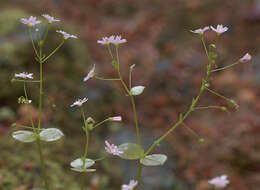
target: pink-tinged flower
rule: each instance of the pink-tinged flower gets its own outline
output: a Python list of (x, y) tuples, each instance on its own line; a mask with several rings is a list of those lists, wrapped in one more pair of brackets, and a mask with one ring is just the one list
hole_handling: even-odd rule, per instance
[(114, 116), (116, 117), (111, 117), (110, 120), (113, 121), (122, 121), (122, 117), (120, 116)]
[(245, 63), (249, 62), (251, 60), (252, 56), (248, 53), (244, 55), (240, 60), (240, 62)]
[(109, 37), (102, 37), (102, 40), (98, 40), (97, 43), (104, 45), (110, 45), (108, 44), (112, 43), (113, 39), (114, 41), (114, 36), (113, 35)]
[(210, 29), (209, 26), (206, 26), (206, 27), (194, 30), (190, 30), (190, 32), (198, 34), (202, 34), (200, 35), (204, 34), (204, 32)]
[(134, 180), (130, 180), (130, 183), (128, 185), (124, 184), (121, 186), (121, 190), (132, 190), (137, 186), (138, 182)]
[(43, 14), (42, 16), (46, 19), (47, 19), (49, 23), (57, 22), (61, 21), (59, 19), (55, 19), (55, 18), (47, 14)]
[(79, 99), (72, 104), (71, 107), (75, 106), (79, 106), (79, 107), (83, 105), (81, 104), (85, 104), (83, 103), (87, 102), (88, 98), (82, 98), (84, 99)]
[(221, 25), (217, 25), (217, 26), (215, 29), (212, 25), (211, 28), (211, 29), (219, 35), (227, 31), (228, 29), (228, 27), (224, 27), (221, 23)]
[(121, 43), (125, 43), (128, 41), (125, 39), (121, 39), (121, 35), (117, 36), (115, 36), (113, 40), (112, 38), (111, 44), (112, 42), (114, 45), (123, 44)]
[(227, 184), (228, 184), (230, 183), (228, 179), (227, 180), (227, 175), (223, 175), (216, 177), (208, 181), (208, 183), (216, 187), (217, 188), (223, 188), (227, 186)]
[(25, 24), (31, 27), (32, 26), (36, 25), (41, 23), (41, 21), (37, 20), (37, 18), (33, 16), (30, 16), (29, 19), (23, 18), (21, 19), (21, 23)]
[(87, 75), (83, 80), (85, 82), (91, 78), (95, 76), (95, 65), (94, 65)]
[(109, 142), (107, 141), (105, 141), (105, 146), (106, 144), (105, 148), (106, 152), (110, 154), (118, 156), (118, 155), (123, 153), (123, 152), (119, 150), (117, 146), (113, 144), (109, 144)]
[(74, 35), (69, 34), (61, 30), (57, 30), (56, 32), (62, 34), (64, 39), (67, 40), (67, 39), (72, 38), (77, 39), (78, 37)]
[(92, 117), (88, 117), (87, 120), (88, 122), (93, 121), (94, 121)]
[(15, 77), (19, 78), (28, 79), (33, 79), (33, 73), (31, 73), (21, 72), (23, 73), (15, 74)]

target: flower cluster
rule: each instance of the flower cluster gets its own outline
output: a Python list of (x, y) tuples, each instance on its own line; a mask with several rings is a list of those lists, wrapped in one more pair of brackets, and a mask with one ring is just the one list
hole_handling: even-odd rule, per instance
[(24, 72), (17, 74), (15, 74), (16, 79), (17, 78), (29, 79), (33, 79), (33, 73), (29, 73)]
[(216, 187), (217, 188), (223, 188), (227, 186), (227, 184), (228, 184), (230, 183), (228, 179), (227, 180), (227, 175), (223, 175), (216, 177), (208, 181), (208, 183)]
[(138, 182), (134, 180), (130, 180), (130, 183), (128, 185), (124, 184), (121, 186), (121, 190), (132, 190), (137, 186)]
[[(33, 16), (30, 16), (28, 19), (24, 18), (21, 19), (21, 23), (22, 23), (30, 27), (34, 26), (41, 23), (41, 21), (37, 20), (37, 18)], [(56, 32), (62, 34), (64, 39), (66, 40), (70, 38), (78, 39), (77, 38), (77, 36), (69, 34), (61, 30), (57, 30)], [(60, 20), (53, 17), (47, 14), (46, 14), (41, 15), (49, 22), (47, 23), (59, 22)]]
[(120, 39), (122, 38), (121, 35), (116, 35), (118, 36), (113, 35), (109, 37), (103, 37), (102, 40), (98, 40), (97, 43), (104, 45), (109, 45), (110, 43), (116, 45), (124, 43), (128, 42), (127, 41), (126, 39)]
[(83, 80), (85, 82), (91, 78), (95, 76), (95, 64), (93, 67), (87, 75)]
[(21, 23), (22, 23), (29, 26), (30, 27), (41, 23), (41, 21), (37, 20), (37, 18), (33, 16), (30, 16), (28, 19), (24, 18), (21, 19)]
[(49, 23), (57, 22), (61, 21), (59, 19), (55, 19), (55, 18), (47, 14), (43, 14), (42, 16), (46, 19), (47, 19)]
[(70, 38), (78, 39), (77, 38), (77, 36), (69, 34), (66, 32), (61, 30), (57, 30), (56, 32), (62, 34), (64, 39), (66, 40)]
[(119, 150), (117, 146), (113, 144), (109, 144), (109, 142), (107, 141), (105, 141), (105, 146), (106, 144), (105, 148), (106, 152), (110, 154), (118, 156), (119, 155), (123, 153), (123, 152)]
[(203, 35), (205, 31), (210, 30), (210, 29), (215, 32), (219, 35), (227, 31), (228, 29), (228, 27), (224, 27), (221, 23), (221, 25), (217, 25), (217, 27), (215, 28), (212, 26), (208, 27), (210, 26), (206, 26), (206, 27), (194, 30), (190, 30), (190, 32), (198, 34)]
[(72, 105), (71, 103), (71, 107), (76, 106), (80, 106), (78, 107), (82, 106), (86, 101), (87, 103), (88, 98), (82, 98), (84, 99), (80, 99), (76, 100)]

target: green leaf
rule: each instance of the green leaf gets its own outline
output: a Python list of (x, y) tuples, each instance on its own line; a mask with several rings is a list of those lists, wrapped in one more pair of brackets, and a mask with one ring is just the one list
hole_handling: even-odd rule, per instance
[(141, 158), (144, 152), (143, 151), (141, 147), (140, 149), (140, 146), (136, 144), (132, 143), (126, 143), (122, 144), (117, 148), (124, 153), (120, 154), (119, 153), (119, 157), (123, 158), (124, 159), (134, 160), (139, 159)]
[[(82, 158), (79, 158), (75, 160), (70, 163), (71, 167), (76, 168), (83, 168), (83, 162)], [(91, 159), (86, 158), (85, 161), (84, 168), (88, 168), (95, 164), (95, 161)]]
[(43, 129), (40, 133), (40, 138), (41, 140), (49, 142), (58, 140), (62, 137), (64, 136), (64, 135), (61, 130), (60, 130), (56, 128), (49, 128), (47, 129)]
[(142, 94), (144, 90), (145, 87), (143, 86), (136, 86), (132, 88), (131, 87), (130, 93), (135, 96), (138, 95)]
[(33, 132), (24, 130), (18, 130), (20, 131), (16, 131), (12, 133), (12, 137), (17, 140), (22, 142), (27, 143), (32, 142), (36, 140), (36, 136)]
[(77, 168), (71, 168), (71, 170), (78, 172), (94, 172), (97, 170), (95, 169), (91, 169)]
[(166, 161), (167, 160), (167, 156), (162, 154), (151, 154), (153, 155), (149, 155), (144, 158), (140, 159), (140, 161), (143, 165), (148, 166), (154, 166), (163, 165)]

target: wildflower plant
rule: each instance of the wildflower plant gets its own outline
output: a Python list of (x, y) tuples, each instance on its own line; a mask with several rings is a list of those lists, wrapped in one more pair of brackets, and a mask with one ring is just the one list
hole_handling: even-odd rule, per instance
[(12, 133), (13, 138), (21, 142), (26, 143), (36, 142), (40, 159), (41, 166), (44, 179), (44, 185), (46, 190), (51, 190), (49, 183), (47, 174), (45, 161), (42, 150), (42, 141), (49, 142), (56, 141), (63, 137), (64, 135), (60, 129), (54, 128), (47, 128), (43, 127), (42, 120), (43, 97), (44, 91), (43, 84), (44, 78), (43, 71), (43, 67), (47, 62), (61, 47), (68, 38), (76, 38), (76, 36), (70, 35), (64, 32), (62, 41), (52, 52), (48, 54), (43, 51), (48, 34), (49, 29), (52, 23), (61, 21), (45, 14), (42, 16), (46, 19), (47, 23), (43, 28), (46, 28), (42, 35), (39, 34), (39, 29), (35, 26), (44, 23), (31, 15), (28, 19), (24, 18), (21, 19), (21, 23), (27, 25), (28, 30), (30, 38), (35, 55), (35, 59), (39, 66), (39, 73), (40, 79), (34, 80), (33, 73), (29, 73), (23, 72), (15, 75), (11, 82), (18, 82), (23, 84), (24, 96), (18, 97), (18, 104), (27, 104), (34, 103), (29, 99), (29, 95), (27, 91), (28, 85), (31, 83), (39, 85), (38, 119), (37, 124), (33, 119), (31, 114), (30, 117), (30, 122), (31, 126), (18, 125), (27, 130), (19, 130)]
[[(199, 110), (216, 109), (229, 112), (228, 107), (217, 105), (209, 105), (203, 106), (199, 105), (202, 96), (207, 92), (225, 100), (234, 108), (238, 110), (238, 104), (231, 98), (226, 97), (220, 93), (211, 88), (211, 82), (214, 73), (227, 69), (238, 64), (250, 62), (252, 56), (248, 53), (243, 56), (234, 63), (224, 67), (216, 68), (217, 56), (215, 44), (207, 44), (204, 36), (205, 32), (213, 31), (219, 36), (228, 31), (228, 27), (221, 25), (217, 25), (217, 27), (207, 26), (203, 28), (190, 31), (201, 40), (208, 62), (205, 67), (205, 74), (201, 81), (201, 85), (196, 96), (192, 100), (190, 105), (185, 113), (180, 113), (177, 121), (162, 135), (151, 144), (149, 148), (145, 150), (142, 143), (141, 135), (136, 108), (135, 99), (145, 92), (145, 86), (140, 85), (136, 86), (132, 86), (132, 75), (135, 65), (129, 66), (129, 72), (128, 81), (125, 81), (121, 73), (120, 63), (119, 49), (128, 41), (119, 35), (113, 35), (109, 37), (104, 37), (96, 43), (105, 46), (111, 59), (111, 64), (117, 74), (117, 78), (106, 78), (98, 76), (95, 70), (95, 64), (91, 69), (87, 75), (83, 78), (83, 82), (93, 79), (108, 81), (117, 81), (121, 83), (127, 98), (129, 98), (132, 108), (136, 134), (137, 142), (126, 142), (120, 145), (115, 145), (106, 140), (104, 142), (106, 155), (100, 158), (90, 158), (88, 152), (91, 135), (95, 129), (107, 122), (121, 122), (123, 117), (119, 116), (108, 117), (102, 121), (97, 122), (91, 117), (86, 115), (84, 108), (88, 101), (88, 98), (79, 99), (70, 105), (71, 109), (79, 109), (82, 117), (82, 128), (85, 138), (85, 144), (84, 153), (70, 162), (71, 170), (78, 172), (82, 175), (81, 190), (85, 190), (85, 185), (86, 173), (93, 172), (97, 170), (91, 167), (97, 163), (95, 162), (101, 161), (109, 157), (110, 155), (127, 160), (136, 160), (138, 167), (136, 176), (133, 176), (129, 183), (121, 186), (121, 190), (133, 190), (138, 188), (142, 174), (143, 167), (162, 166), (167, 160), (167, 155), (163, 154), (157, 154), (153, 153), (154, 149), (159, 146), (161, 142), (174, 132), (176, 128), (182, 126), (198, 137), (198, 142), (203, 143), (204, 139), (199, 136), (195, 131), (184, 123), (192, 113)], [(22, 83), (24, 88), (24, 95), (18, 98), (18, 103), (23, 104), (34, 104), (30, 99), (27, 90), (28, 83), (39, 84), (39, 101), (38, 106), (39, 114), (37, 125), (33, 120), (31, 115), (30, 120), (31, 126), (26, 126), (20, 125), (26, 130), (19, 130), (12, 133), (13, 138), (24, 143), (36, 142), (37, 144), (46, 190), (50, 190), (46, 168), (42, 150), (42, 145), (41, 141), (49, 142), (58, 140), (64, 136), (61, 130), (56, 128), (42, 128), (42, 121), (43, 93), (43, 66), (62, 46), (68, 38), (76, 39), (77, 36), (69, 34), (61, 30), (56, 31), (63, 36), (61, 42), (50, 54), (43, 53), (43, 49), (48, 35), (49, 28), (53, 23), (61, 21), (46, 14), (42, 16), (48, 21), (43, 36), (39, 35), (39, 29), (33, 30), (35, 26), (43, 23), (32, 16), (27, 19), (23, 18), (21, 22), (28, 26), (29, 35), (31, 40), (36, 60), (39, 64), (39, 72), (40, 78), (35, 80), (33, 74), (24, 72), (15, 74), (12, 81)], [(217, 188), (224, 188), (229, 182), (226, 175), (221, 176), (208, 181), (212, 185)]]

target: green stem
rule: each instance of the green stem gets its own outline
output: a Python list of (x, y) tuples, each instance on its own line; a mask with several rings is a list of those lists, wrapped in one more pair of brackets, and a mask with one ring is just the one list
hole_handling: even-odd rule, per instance
[[(118, 75), (123, 86), (125, 90), (130, 97), (133, 111), (134, 115), (135, 124), (136, 128), (136, 132), (138, 144), (141, 149), (143, 150), (143, 147), (141, 141), (140, 130), (138, 124), (138, 120), (137, 116), (135, 103), (133, 95), (130, 93), (130, 89), (128, 89), (128, 88), (124, 81), (120, 72), (120, 65), (118, 49), (118, 45), (116, 45), (116, 47), (117, 67)], [(139, 167), (137, 177), (137, 181), (139, 182), (142, 171), (142, 164), (139, 164)]]
[[(82, 117), (83, 119), (85, 132), (86, 138), (85, 150), (83, 158), (83, 166), (85, 169), (85, 162), (87, 155), (88, 151), (89, 139), (89, 133), (88, 129), (86, 125), (86, 120), (84, 111), (83, 107), (81, 107)], [(84, 190), (84, 182), (85, 184), (84, 180), (85, 178), (84, 174), (85, 175), (83, 171), (82, 176), (81, 190)]]
[(111, 78), (108, 79), (100, 77), (99, 77), (95, 75), (94, 77), (99, 80), (105, 80), (109, 81), (116, 80), (121, 80), (118, 78), (113, 78), (109, 79)]
[(38, 151), (40, 158), (41, 166), (43, 173), (45, 182), (45, 186), (46, 190), (50, 190), (49, 184), (48, 182), (48, 178), (46, 173), (46, 169), (44, 160), (41, 146), (40, 138), (38, 137), (36, 142), (37, 142)]
[(32, 44), (34, 51), (37, 57), (39, 58), (39, 55), (36, 49), (35, 45), (32, 34), (31, 27), (29, 27), (29, 34)]
[(132, 95), (130, 95), (132, 107), (134, 113), (134, 117), (136, 128), (137, 137), (138, 143), (141, 149), (142, 149), (142, 145), (141, 141), (140, 130), (138, 125), (138, 121), (137, 116), (135, 103), (134, 98)]
[(35, 83), (33, 82), (38, 83), (41, 81), (37, 80), (22, 80), (16, 79), (12, 79), (12, 82), (20, 82), (31, 83), (29, 82)]
[(231, 67), (241, 63), (242, 62), (237, 61), (239, 62), (236, 62), (230, 65), (220, 68), (218, 68), (211, 71), (213, 72), (220, 71)]
[(139, 164), (138, 173), (136, 179), (139, 184), (139, 182), (140, 180), (143, 167), (143, 166), (140, 162)]
[(214, 91), (206, 87), (207, 90), (213, 94), (229, 102), (230, 102), (230, 99), (222, 95), (221, 94)]
[(93, 126), (93, 129), (101, 125), (106, 122), (112, 120), (109, 118), (106, 119), (100, 122)]
[(201, 138), (194, 130), (189, 127), (184, 123), (181, 124), (194, 135), (199, 139), (201, 139)]
[[(162, 141), (170, 134), (180, 125), (181, 125), (188, 116), (193, 112), (195, 107), (200, 99), (201, 96), (205, 89), (206, 89), (205, 84), (205, 82), (208, 83), (209, 77), (211, 73), (211, 62), (206, 45), (204, 40), (203, 37), (201, 39), (207, 56), (209, 61), (209, 63), (207, 66), (207, 70), (205, 79), (206, 80), (202, 80), (202, 85), (201, 84), (200, 90), (198, 94), (195, 99), (193, 99), (192, 103), (189, 108), (189, 109), (185, 114), (184, 116), (179, 118), (178, 122), (174, 125), (163, 135), (151, 145), (149, 149), (145, 152), (145, 156), (149, 154), (155, 147), (159, 145), (161, 141)], [(204, 83), (203, 81), (205, 81)]]
[(107, 44), (108, 51), (112, 59), (113, 61), (114, 59), (114, 57), (111, 50), (110, 45), (111, 44)]
[[(42, 53), (42, 48), (40, 45), (39, 50), (39, 55), (40, 73), (40, 82), (39, 99), (39, 110), (38, 127), (38, 135), (40, 132), (41, 126), (42, 108), (43, 90), (43, 70)], [(43, 172), (45, 182), (45, 186), (46, 190), (50, 190), (49, 184), (48, 182), (48, 178), (46, 172), (44, 159), (43, 157), (41, 145), (40, 139), (39, 137), (37, 138), (38, 152), (39, 152), (41, 165)]]
[[(30, 115), (30, 120), (32, 127), (33, 130), (36, 134), (36, 131), (32, 117), (31, 113)], [(26, 84), (24, 81), (24, 91), (25, 97), (27, 101), (29, 100), (28, 97), (26, 88)]]
[(60, 46), (58, 46), (54, 49), (55, 50), (51, 52), (47, 57), (42, 60), (42, 63), (46, 62), (49, 58), (57, 52), (64, 43), (64, 39), (59, 45)]

